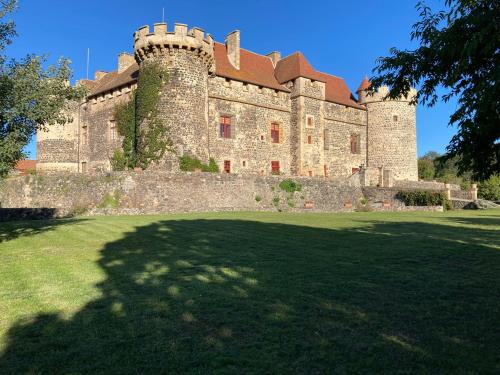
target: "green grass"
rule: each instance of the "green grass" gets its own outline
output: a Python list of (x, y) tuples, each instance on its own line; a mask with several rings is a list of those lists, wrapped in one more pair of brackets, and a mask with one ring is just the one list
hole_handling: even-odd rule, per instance
[(159, 373), (270, 373), (330, 374), (335, 373), (477, 373), (500, 373), (500, 214), (499, 210), (437, 213), (363, 213), (341, 214), (223, 213), (158, 216), (104, 217), (43, 221), (0, 223), (0, 374)]

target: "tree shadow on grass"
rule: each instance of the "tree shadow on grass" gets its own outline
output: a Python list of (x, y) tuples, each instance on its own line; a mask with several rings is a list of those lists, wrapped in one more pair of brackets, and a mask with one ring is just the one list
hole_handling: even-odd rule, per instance
[(458, 223), (462, 224), (471, 225), (488, 226), (497, 227), (493, 229), (497, 231), (500, 226), (500, 217), (496, 216), (483, 216), (479, 217), (451, 217), (447, 218), (447, 220)]
[(60, 226), (67, 225), (86, 220), (81, 218), (66, 218), (64, 219), (47, 219), (41, 220), (19, 221), (0, 222), (0, 243), (9, 241), (20, 237), (31, 236), (44, 232), (53, 230)]
[(89, 303), (70, 319), (54, 314), (40, 315), (11, 327), (5, 352), (0, 355), (0, 373), (198, 373), (395, 373), (498, 372), (500, 293), (500, 255), (498, 235), (492, 236), (491, 231), (420, 223), (365, 222), (364, 228), (336, 230), (236, 220), (179, 220), (158, 222), (136, 229), (104, 247), (99, 262), (108, 277), (100, 285), (102, 297)]

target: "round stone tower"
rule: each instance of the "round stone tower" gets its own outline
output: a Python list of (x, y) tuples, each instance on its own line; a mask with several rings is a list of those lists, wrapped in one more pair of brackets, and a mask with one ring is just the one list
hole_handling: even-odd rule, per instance
[(390, 172), (391, 177), (395, 180), (418, 180), (417, 150), (416, 137), (416, 106), (410, 103), (417, 91), (412, 89), (407, 97), (403, 97), (396, 100), (384, 99), (390, 90), (386, 87), (382, 87), (372, 95), (367, 92), (370, 83), (366, 77), (357, 90), (359, 102), (367, 107), (367, 168), (379, 168)]
[(161, 91), (161, 98), (159, 104), (159, 114), (169, 128), (169, 136), (173, 142), (176, 155), (168, 154), (164, 163), (174, 169), (179, 156), (186, 155), (196, 156), (205, 163), (208, 159), (208, 78), (215, 68), (213, 37), (196, 27), (188, 31), (187, 25), (175, 23), (174, 32), (168, 32), (166, 23), (156, 23), (152, 33), (148, 26), (144, 26), (134, 33), (134, 42), (135, 58), (139, 65), (139, 75), (141, 68), (152, 62), (163, 64), (168, 73), (168, 79)]

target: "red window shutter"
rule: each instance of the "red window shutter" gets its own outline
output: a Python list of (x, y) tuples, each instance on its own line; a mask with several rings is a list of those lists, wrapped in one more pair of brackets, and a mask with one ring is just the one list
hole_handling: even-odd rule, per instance
[(352, 174), (358, 173), (359, 172), (359, 168), (352, 168)]
[(231, 164), (229, 160), (225, 160), (224, 163), (224, 172), (226, 173), (230, 173), (231, 169)]
[(280, 165), (279, 161), (271, 161), (271, 165), (272, 173), (274, 174), (278, 174), (280, 171)]

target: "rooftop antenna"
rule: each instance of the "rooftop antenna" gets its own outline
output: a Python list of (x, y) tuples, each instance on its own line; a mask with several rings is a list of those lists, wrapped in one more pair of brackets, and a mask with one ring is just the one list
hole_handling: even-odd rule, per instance
[(90, 48), (88, 48), (87, 51), (87, 60), (86, 73), (86, 77), (88, 81), (89, 78), (89, 72), (90, 56)]
[(162, 8), (162, 23), (166, 22), (165, 21), (165, 8)]

